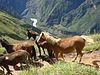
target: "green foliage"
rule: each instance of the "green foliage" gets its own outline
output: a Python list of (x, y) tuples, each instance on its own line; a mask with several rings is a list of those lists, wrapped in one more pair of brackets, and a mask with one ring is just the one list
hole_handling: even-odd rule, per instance
[[(74, 12), (82, 10), (83, 8), (87, 8), (82, 11), (86, 10), (85, 14), (80, 18), (78, 17), (80, 16), (76, 16), (73, 20), (71, 25), (70, 23), (69, 31), (72, 31), (80, 33), (90, 33), (90, 31), (91, 31), (93, 27), (95, 27), (98, 22), (100, 24), (98, 20), (100, 19), (99, 15), (100, 16), (99, 12), (100, 14), (100, 9), (99, 11), (100, 7), (99, 9), (100, 5), (97, 5), (97, 9), (95, 9), (92, 7), (88, 8), (84, 5), (86, 4), (82, 5), (74, 11)], [(84, 12), (79, 13), (80, 12), (76, 13), (80, 15)], [(96, 31), (98, 31), (97, 29)], [(71, 13), (70, 12), (70, 14), (71, 14)], [(93, 31), (92, 32), (93, 34)]]
[[(43, 10), (41, 14), (42, 15), (44, 15), (41, 18), (40, 22), (44, 22), (44, 25), (42, 25), (38, 28), (42, 27), (40, 28), (44, 28), (41, 30), (47, 29), (48, 31), (50, 27), (51, 28), (49, 32), (53, 32), (51, 33), (58, 36), (57, 34), (59, 34), (59, 31), (69, 32), (73, 32), (71, 33), (67, 33), (70, 34), (74, 34), (74, 32), (80, 34), (87, 34), (91, 33), (100, 32), (99, 30), (100, 28), (99, 23), (100, 25), (99, 19), (100, 21), (100, 2), (99, 0), (95, 0), (93, 1), (96, 6), (96, 9), (94, 8), (92, 3), (90, 2), (92, 1), (87, 1), (87, 0), (85, 1), (75, 9), (68, 11), (70, 12), (65, 12), (71, 8), (67, 6), (71, 4), (73, 3), (73, 0), (71, 1), (67, 1), (70, 3), (67, 5), (67, 2), (62, 0), (59, 1), (55, 0), (56, 1), (52, 0), (48, 5), (46, 5), (45, 0), (42, 0), (42, 3), (44, 3), (40, 9), (42, 10), (43, 7)], [(53, 33), (54, 30), (55, 32), (55, 27), (59, 25), (61, 25), (61, 27), (57, 27), (56, 29), (56, 33)], [(63, 34), (68, 34), (66, 33), (60, 32)], [(46, 1), (50, 2), (48, 0)], [(41, 3), (40, 4), (41, 6)]]
[(6, 38), (6, 37), (18, 40), (21, 40), (26, 38), (25, 33), (25, 31), (23, 27), (20, 26), (22, 25), (25, 23), (21, 21), (16, 18), (14, 18), (14, 17), (10, 15), (5, 12), (1, 12), (0, 10), (0, 37), (2, 37)]
[(100, 74), (100, 70), (96, 70), (95, 68), (83, 65), (75, 63), (70, 62), (66, 63), (62, 61), (60, 61), (58, 62), (53, 65), (52, 66), (41, 69), (42, 68), (32, 68), (28, 70), (22, 72), (18, 75), (99, 75)]
[(36, 28), (35, 28), (32, 26), (28, 24), (24, 23), (24, 21), (18, 19), (10, 15), (6, 12), (2, 11), (0, 11), (0, 37), (2, 37), (8, 40), (14, 40), (12, 39), (17, 40), (23, 40), (27, 38), (26, 31), (27, 28), (33, 27), (33, 30), (39, 32), (40, 32), (40, 30)]
[(4, 53), (2, 52), (6, 51), (5, 48), (4, 48), (0, 46), (0, 53)]
[(93, 38), (94, 42), (95, 43), (86, 43), (84, 50), (89, 52), (92, 51), (100, 49), (100, 34), (95, 34), (91, 35), (88, 36), (91, 36)]

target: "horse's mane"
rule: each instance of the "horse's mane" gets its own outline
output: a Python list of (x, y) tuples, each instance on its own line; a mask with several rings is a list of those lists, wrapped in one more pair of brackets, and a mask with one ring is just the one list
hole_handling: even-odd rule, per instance
[(59, 38), (54, 38), (53, 35), (52, 37), (50, 33), (46, 32), (42, 32), (43, 35), (44, 33), (44, 36), (47, 42), (48, 42), (54, 45), (56, 43), (61, 39)]

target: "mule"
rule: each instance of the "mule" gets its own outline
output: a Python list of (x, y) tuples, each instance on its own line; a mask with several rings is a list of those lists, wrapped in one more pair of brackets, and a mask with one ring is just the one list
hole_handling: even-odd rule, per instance
[(74, 59), (73, 61), (75, 61), (77, 59), (78, 55), (79, 55), (80, 55), (80, 59), (79, 62), (80, 64), (83, 55), (82, 51), (85, 45), (85, 39), (80, 36), (75, 36), (67, 38), (55, 38), (50, 34), (46, 32), (41, 32), (41, 33), (37, 41), (39, 43), (47, 42), (47, 43), (51, 44), (52, 47), (51, 48), (54, 52), (56, 58), (58, 61), (58, 57), (59, 53), (60, 55), (63, 59), (64, 60), (65, 60), (63, 54), (66, 54), (74, 51), (75, 49), (77, 54), (77, 55)]

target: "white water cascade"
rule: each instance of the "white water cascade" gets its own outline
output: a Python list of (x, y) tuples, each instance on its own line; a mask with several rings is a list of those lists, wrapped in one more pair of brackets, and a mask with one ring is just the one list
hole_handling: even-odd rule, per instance
[(37, 22), (37, 19), (33, 18), (30, 18), (33, 23), (31, 24), (35, 27), (37, 27), (37, 24), (36, 26)]

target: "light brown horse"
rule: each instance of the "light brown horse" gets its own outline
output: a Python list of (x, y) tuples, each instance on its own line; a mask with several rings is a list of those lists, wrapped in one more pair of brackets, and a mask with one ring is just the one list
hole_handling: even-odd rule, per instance
[(77, 54), (77, 55), (73, 61), (75, 61), (77, 59), (78, 55), (80, 55), (80, 59), (79, 62), (80, 64), (83, 55), (82, 50), (84, 48), (85, 44), (85, 39), (80, 36), (75, 36), (68, 38), (55, 38), (48, 33), (46, 32), (41, 32), (40, 36), (37, 41), (38, 43), (42, 43), (46, 41), (48, 43), (52, 45), (51, 49), (54, 50), (55, 57), (56, 57), (58, 61), (58, 57), (59, 53), (60, 55), (64, 60), (64, 58), (63, 54), (69, 53), (75, 50), (76, 50)]

